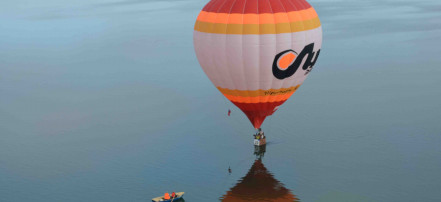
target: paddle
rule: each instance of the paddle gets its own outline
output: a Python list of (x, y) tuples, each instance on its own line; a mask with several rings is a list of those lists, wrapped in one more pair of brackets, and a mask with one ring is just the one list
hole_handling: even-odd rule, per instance
[(171, 202), (173, 202), (173, 200), (177, 197), (176, 193), (175, 195), (172, 199)]

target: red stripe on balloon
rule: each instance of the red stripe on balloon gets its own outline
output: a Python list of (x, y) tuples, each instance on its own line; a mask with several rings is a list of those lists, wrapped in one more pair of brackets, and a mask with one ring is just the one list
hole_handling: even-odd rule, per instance
[(284, 101), (275, 102), (257, 103), (245, 103), (231, 102), (234, 104), (245, 113), (253, 125), (256, 129), (261, 127), (261, 125), (267, 116), (268, 116), (272, 115), (275, 111), (276, 107), (277, 107), (283, 104), (286, 100), (282, 100)]
[(311, 7), (309, 3), (304, 0), (211, 0), (202, 10), (207, 12), (224, 13), (252, 14), (273, 13), (282, 13), (307, 9)]

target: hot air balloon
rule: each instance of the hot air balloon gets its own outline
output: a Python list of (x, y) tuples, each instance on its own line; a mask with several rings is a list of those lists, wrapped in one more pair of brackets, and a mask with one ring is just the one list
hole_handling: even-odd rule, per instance
[(301, 86), (316, 62), (319, 55), (322, 42), (322, 30), (320, 21), (316, 12), (312, 6), (304, 0), (210, 0), (198, 15), (194, 28), (194, 45), (197, 58), (204, 72), (220, 92), (235, 105), (243, 111), (256, 129), (260, 128), (266, 117), (271, 115)]

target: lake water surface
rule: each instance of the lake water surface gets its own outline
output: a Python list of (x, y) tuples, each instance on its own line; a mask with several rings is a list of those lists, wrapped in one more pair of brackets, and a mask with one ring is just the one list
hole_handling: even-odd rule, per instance
[[(263, 157), (256, 157), (251, 135), (254, 131), (246, 116), (219, 93), (204, 74), (194, 54), (192, 38), (194, 21), (207, 0), (114, 0), (54, 1), (2, 0), (0, 7), (0, 201), (148, 201), (164, 192), (185, 191), (185, 201), (225, 201), (251, 197), (255, 200), (283, 198), (294, 201), (439, 201), (441, 182), (441, 2), (437, 0), (418, 1), (378, 0), (310, 0), (321, 18), (324, 34), (322, 51), (314, 70), (301, 88), (272, 116), (262, 125), (269, 141)], [(226, 116), (228, 109), (232, 110), (231, 117)]]

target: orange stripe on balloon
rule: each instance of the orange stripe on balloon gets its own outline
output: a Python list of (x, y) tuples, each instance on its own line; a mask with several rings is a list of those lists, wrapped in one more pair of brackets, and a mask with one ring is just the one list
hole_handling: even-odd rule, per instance
[(235, 102), (244, 103), (256, 103), (271, 102), (275, 102), (284, 101), (288, 99), (294, 92), (293, 92), (285, 94), (272, 96), (267, 96), (249, 97), (236, 96), (225, 94), (224, 95), (225, 97), (231, 101)]
[(235, 13), (231, 14), (225, 13), (220, 13), (201, 11), (197, 19), (198, 21), (203, 22), (215, 23), (228, 24), (267, 24), (288, 23), (309, 20), (319, 17), (314, 9), (315, 8), (310, 7), (310, 8), (303, 10), (284, 13), (276, 13), (270, 14), (272, 13), (256, 14), (239, 14)]
[(261, 89), (257, 90), (237, 90), (225, 88), (217, 87), (220, 92), (225, 95), (237, 96), (246, 97), (250, 97), (269, 96), (281, 95), (284, 94), (293, 93), (301, 86), (299, 85), (287, 88), (274, 89), (262, 90)]

